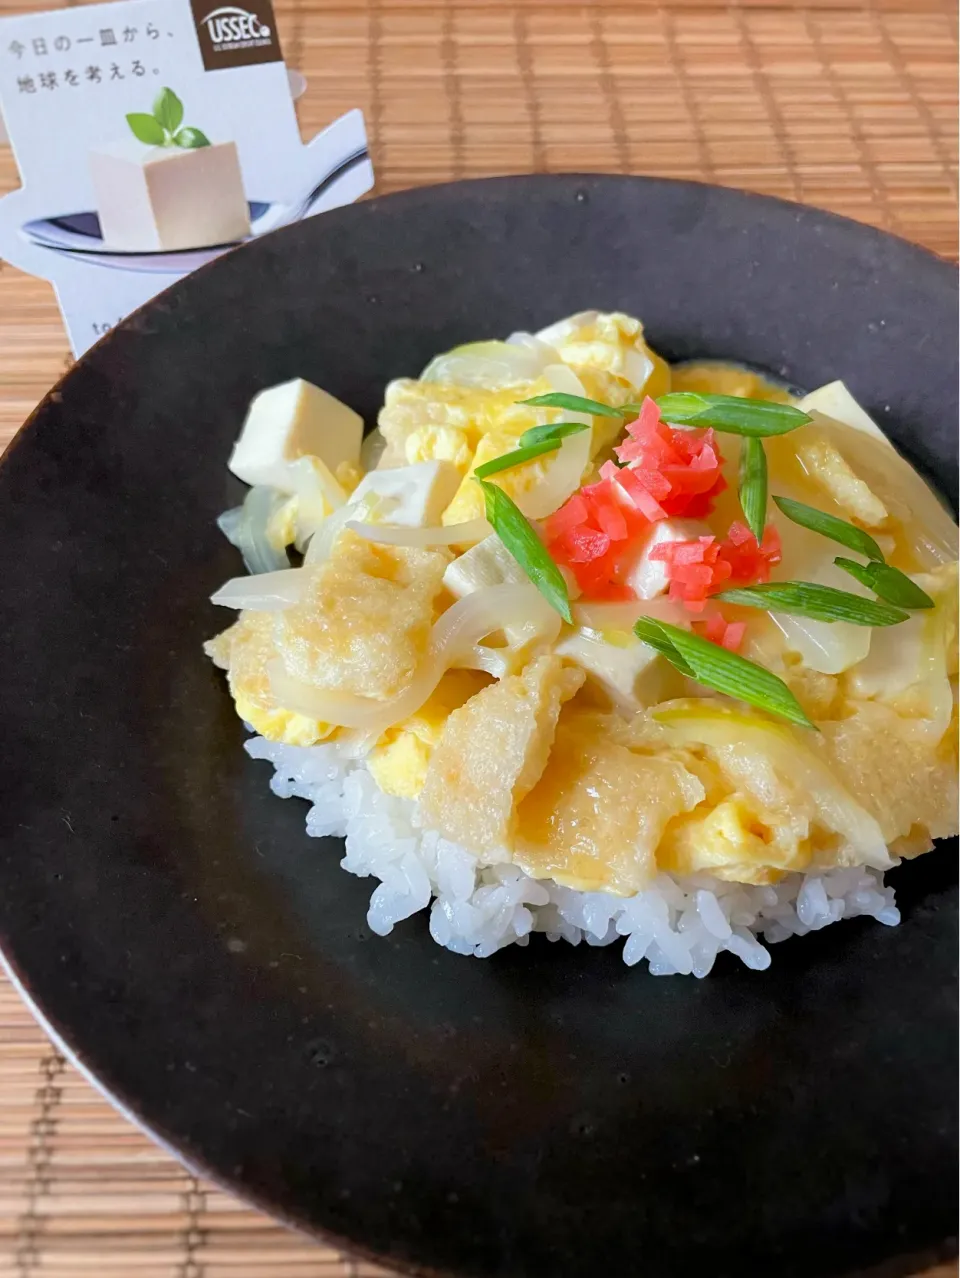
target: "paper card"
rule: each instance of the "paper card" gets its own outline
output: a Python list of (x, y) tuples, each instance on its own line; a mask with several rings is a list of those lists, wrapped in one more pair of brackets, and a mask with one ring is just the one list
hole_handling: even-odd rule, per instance
[(0, 19), (0, 104), (24, 185), (0, 201), (0, 254), (13, 264), (54, 284), (75, 355), (79, 355), (120, 319), (180, 277), (239, 244), (294, 221), (355, 200), (374, 185), (362, 113), (351, 110), (305, 146), (301, 141), (270, 0), (218, 5), (216, 0), (124, 0)]

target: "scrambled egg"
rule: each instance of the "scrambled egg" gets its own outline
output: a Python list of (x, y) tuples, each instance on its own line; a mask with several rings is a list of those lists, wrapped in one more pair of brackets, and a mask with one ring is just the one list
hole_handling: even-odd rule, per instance
[(471, 465), (474, 450), (471, 446), (467, 432), (456, 427), (427, 425), (415, 428), (405, 436), (403, 443), (405, 462), (409, 464), (433, 460), (448, 461), (456, 467), (460, 475), (464, 476)]
[(272, 614), (264, 612), (243, 612), (235, 624), (204, 645), (207, 655), (226, 672), (238, 715), (257, 732), (268, 739), (298, 746), (312, 745), (332, 735), (336, 730), (333, 726), (279, 707), (271, 691), (268, 670), (270, 662), (280, 655), (274, 639)]
[[(504, 413), (513, 408), (517, 400), (534, 393), (521, 385), (499, 390), (481, 390), (440, 383), (427, 383), (410, 379), (398, 379), (387, 385), (384, 406), (378, 415), (378, 426), (387, 443), (381, 465), (395, 465), (414, 460), (455, 460), (464, 444), (472, 452), (482, 435), (497, 425)], [(413, 459), (406, 452), (408, 438), (418, 434), (414, 449), (435, 448), (440, 451), (421, 452)], [(430, 435), (418, 435), (429, 429)]]
[[(483, 492), (471, 478), (476, 467), (516, 447), (521, 434), (530, 427), (567, 416), (562, 410), (533, 409), (518, 402), (554, 390), (550, 381), (541, 377), (503, 387), (481, 389), (434, 381), (397, 380), (388, 386), (378, 425), (387, 441), (387, 465), (430, 460), (448, 460), (458, 467), (464, 481), (443, 516), (448, 526), (484, 516)], [(660, 395), (670, 389), (670, 367), (646, 345), (640, 322), (624, 314), (587, 312), (537, 334), (580, 379), (586, 396), (616, 406), (639, 399), (644, 394)], [(541, 483), (555, 458), (550, 455), (496, 476), (495, 481), (515, 499)], [(591, 457), (595, 457), (615, 440), (621, 428), (615, 418), (594, 418)]]
[[(802, 659), (767, 616), (753, 613), (744, 653), (777, 672), (821, 731), (814, 734), (738, 709), (671, 673), (668, 683), (652, 678), (631, 720), (611, 688), (585, 677), (569, 627), (519, 660), (517, 672), (448, 669), (421, 708), (379, 736), (366, 761), (383, 792), (417, 801), (419, 823), (472, 850), (487, 864), (511, 860), (527, 872), (577, 889), (630, 895), (661, 871), (763, 885), (814, 866), (882, 864), (887, 854), (914, 857), (957, 828), (957, 568), (925, 560), (923, 528), (861, 462), (864, 456), (821, 422), (766, 442), (771, 488), (872, 530), (892, 562), (912, 572), (938, 605), (895, 627), (858, 636), (857, 660), (818, 670)], [(248, 611), (205, 649), (227, 675), (239, 715), (269, 739), (308, 746), (341, 730), (276, 704), (268, 670), (275, 661), (304, 686), (387, 702), (408, 688), (424, 665), (433, 625), (454, 600), (442, 581), (451, 552), (372, 543), (344, 531), (296, 604), (274, 612)], [(378, 422), (386, 444), (380, 467), (442, 460), (455, 466), (462, 483), (442, 516), (446, 526), (484, 515), (483, 493), (471, 478), (477, 466), (515, 447), (524, 430), (565, 415), (516, 402), (553, 389), (542, 374), (509, 379), (510, 362), (529, 370), (532, 350), (481, 342), (417, 379), (391, 382)], [(675, 388), (789, 401), (788, 393), (744, 369), (713, 363), (670, 368), (646, 343), (641, 323), (625, 315), (584, 312), (537, 335), (579, 379), (588, 397), (618, 405)], [(266, 532), (275, 547), (297, 544), (315, 512), (296, 493), (279, 505)], [(790, 573), (804, 578), (822, 545), (775, 515)], [(729, 486), (716, 502), (716, 528), (741, 517), (737, 494), (738, 440), (722, 436)], [(557, 458), (548, 455), (495, 477), (515, 499), (542, 482)], [(594, 472), (621, 426), (617, 421), (595, 417), (586, 476)], [(344, 462), (335, 476), (347, 495), (358, 485), (360, 468)], [(443, 370), (468, 368), (477, 360), (469, 385), (443, 381)], [(485, 361), (510, 383), (481, 385)], [(599, 637), (621, 643), (615, 623)], [(675, 690), (679, 699), (649, 705)]]
[(415, 715), (390, 729), (380, 738), (368, 757), (367, 763), (380, 788), (386, 793), (406, 798), (416, 798), (423, 788), (432, 755), (442, 736), (445, 725), (451, 713), (463, 705), (490, 683), (490, 677), (476, 670), (448, 670), (433, 693)]
[(587, 311), (568, 318), (541, 331), (538, 338), (556, 349), (565, 363), (581, 376), (605, 373), (617, 381), (628, 385), (634, 393), (641, 391), (655, 397), (670, 390), (670, 369), (666, 362), (649, 348), (645, 340), (642, 322), (623, 313), (604, 313)]

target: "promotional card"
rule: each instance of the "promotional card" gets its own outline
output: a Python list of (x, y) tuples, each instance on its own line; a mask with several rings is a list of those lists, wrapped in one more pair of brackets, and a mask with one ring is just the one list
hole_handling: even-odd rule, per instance
[(0, 104), (24, 185), (0, 201), (0, 257), (54, 284), (74, 352), (77, 356), (127, 314), (180, 277), (234, 247), (267, 232), (357, 199), (374, 185), (362, 113), (351, 110), (306, 144), (301, 140), (270, 0), (218, 7), (215, 0), (124, 0), (0, 19)]

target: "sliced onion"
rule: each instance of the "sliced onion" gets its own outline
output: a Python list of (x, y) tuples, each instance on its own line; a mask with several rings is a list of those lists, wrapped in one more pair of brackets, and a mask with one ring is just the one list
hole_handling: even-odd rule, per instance
[(310, 540), (304, 555), (304, 565), (314, 567), (318, 566), (330, 558), (337, 539), (349, 523), (355, 520), (362, 523), (376, 512), (387, 510), (393, 504), (392, 499), (384, 498), (373, 493), (368, 493), (355, 502), (349, 502), (331, 514), (324, 520)]
[(662, 596), (648, 600), (638, 600), (610, 603), (601, 602), (580, 604), (574, 604), (572, 612), (575, 625), (599, 632), (606, 630), (631, 630), (636, 621), (643, 617), (649, 617), (672, 624), (686, 627), (690, 620), (690, 613), (680, 604)]
[(345, 491), (323, 462), (305, 455), (289, 466), (290, 483), (297, 498), (297, 545), (301, 550), (331, 513), (343, 507), (347, 499)]
[(586, 310), (572, 315), (556, 322), (536, 334), (538, 339), (551, 345), (566, 342), (579, 330), (596, 322), (601, 313), (595, 310)]
[(540, 341), (530, 344), (523, 342), (481, 341), (460, 346), (433, 359), (422, 372), (420, 381), (430, 383), (449, 384), (479, 389), (495, 390), (536, 381), (547, 364), (558, 358), (557, 353)]
[(363, 471), (367, 473), (377, 468), (381, 459), (387, 447), (387, 440), (378, 427), (364, 435), (360, 451), (360, 460)]
[(674, 742), (680, 745), (701, 744), (716, 752), (722, 767), (765, 801), (762, 779), (764, 767), (772, 767), (782, 783), (798, 786), (810, 798), (824, 827), (839, 834), (859, 856), (861, 863), (884, 869), (892, 864), (879, 824), (836, 779), (829, 765), (803, 743), (801, 732), (747, 713), (717, 705), (690, 701), (666, 704), (652, 712), (656, 721), (667, 727)]
[(890, 442), (873, 419), (854, 397), (842, 380), (835, 380), (816, 389), (800, 400), (798, 407), (803, 411), (814, 416), (822, 415), (845, 426), (865, 432), (889, 444)]
[(585, 431), (565, 437), (554, 459), (547, 468), (544, 481), (524, 494), (518, 494), (516, 500), (518, 507), (529, 520), (542, 520), (554, 513), (580, 486), (584, 472), (589, 464), (591, 452), (591, 431)]
[(304, 565), (318, 566), (330, 558), (335, 543), (338, 537), (357, 512), (348, 506), (344, 506), (327, 517), (309, 541), (304, 554)]
[(230, 543), (239, 549), (239, 529), (243, 514), (243, 506), (238, 506), (222, 513), (217, 520), (217, 526)]
[[(565, 437), (557, 453), (547, 466), (544, 480), (526, 493), (517, 495), (517, 504), (524, 515), (531, 520), (545, 519), (556, 511), (579, 487), (592, 455), (592, 415), (582, 413), (563, 411), (563, 420), (584, 422), (590, 429)], [(582, 396), (586, 394), (584, 386), (573, 370), (562, 364), (549, 365), (544, 371), (544, 376), (553, 390)]]
[(267, 534), (267, 527), (273, 515), (285, 499), (284, 495), (269, 487), (258, 484), (249, 490), (242, 506), (240, 518), (235, 527), (236, 544), (243, 557), (245, 565), (251, 574), (262, 574), (286, 568), (290, 565), (285, 549), (279, 549), (272, 544)]
[[(806, 667), (823, 674), (836, 675), (853, 667), (866, 658), (877, 630), (844, 622), (826, 622), (795, 615), (770, 612), (769, 619), (783, 636), (787, 649), (798, 654)], [(778, 578), (789, 579), (797, 578), (840, 589), (870, 599), (873, 593), (828, 560), (815, 569), (790, 573), (781, 564), (776, 574)]]
[(268, 664), (268, 675), (273, 695), (278, 705), (285, 709), (324, 722), (378, 735), (395, 724), (408, 718), (419, 709), (436, 688), (443, 674), (460, 655), (467, 652), (484, 637), (507, 624), (524, 622), (541, 597), (532, 584), (497, 586), (475, 592), (458, 601), (439, 618), (433, 627), (427, 653), (412, 681), (403, 692), (386, 701), (317, 688), (290, 676), (279, 659)]
[[(578, 395), (585, 398), (589, 398), (583, 383), (572, 368), (562, 362), (547, 365), (543, 371), (543, 376), (550, 385), (552, 391)], [(593, 422), (592, 414), (579, 412), (569, 412), (565, 410), (552, 410), (556, 412), (562, 412), (563, 420), (578, 421), (592, 428)]]
[(624, 352), (624, 362), (622, 376), (638, 391), (642, 390), (654, 369), (653, 361), (642, 351), (634, 349), (630, 349)]
[(958, 531), (956, 523), (939, 496), (906, 459), (884, 440), (837, 422), (817, 413), (814, 426), (800, 427), (804, 431), (819, 430), (826, 436), (902, 525), (907, 546), (925, 569), (956, 560), (958, 551)]
[(515, 672), (530, 656), (534, 648), (540, 649), (553, 645), (559, 636), (561, 625), (561, 618), (554, 608), (538, 592), (529, 598), (529, 610), (520, 624), (506, 622), (503, 626), (507, 640), (504, 645), (494, 646), (478, 642), (455, 661), (456, 667), (479, 670), (501, 679)]
[(444, 527), (437, 526), (422, 528), (385, 524), (362, 523), (351, 519), (345, 526), (368, 541), (398, 546), (423, 547), (459, 545), (471, 545), (484, 539), (492, 533), (492, 529), (486, 519), (478, 519)]
[(454, 664), (458, 668), (474, 670), (487, 673), (499, 681), (513, 672), (512, 649), (508, 647), (490, 647), (478, 642), (466, 654), (458, 658)]
[[(789, 614), (768, 613), (770, 620), (783, 637), (787, 649), (798, 654), (806, 667), (824, 674), (836, 675), (854, 666), (868, 655), (874, 631), (869, 627), (858, 626), (845, 622), (826, 622)], [(782, 558), (773, 575), (775, 580), (801, 580), (838, 588), (870, 599), (872, 593), (833, 564), (837, 546), (818, 534), (792, 523), (776, 509), (769, 514), (781, 536)], [(784, 496), (803, 498), (788, 485), (778, 485)]]
[(553, 364), (562, 363), (562, 358), (557, 350), (551, 345), (543, 341), (537, 336), (527, 332), (519, 331), (510, 335), (507, 339), (507, 344), (521, 347), (534, 354), (540, 362), (540, 367), (544, 368)]
[(302, 457), (290, 466), (291, 481), (297, 498), (296, 519), (296, 547), (302, 552), (310, 540), (330, 515), (345, 505), (347, 498), (346, 492), (322, 461), (309, 457)]
[(954, 699), (947, 658), (951, 647), (957, 576), (952, 566), (928, 575), (919, 575), (918, 583), (934, 597), (937, 606), (932, 610), (913, 613), (907, 621), (895, 627), (879, 628), (873, 632), (869, 656), (848, 674), (848, 684), (856, 698), (884, 700), (936, 740), (940, 740), (949, 727), (953, 711)]
[(308, 575), (303, 568), (288, 568), (280, 570), (231, 579), (211, 596), (211, 602), (217, 605), (243, 610), (262, 611), (281, 611), (300, 602)]

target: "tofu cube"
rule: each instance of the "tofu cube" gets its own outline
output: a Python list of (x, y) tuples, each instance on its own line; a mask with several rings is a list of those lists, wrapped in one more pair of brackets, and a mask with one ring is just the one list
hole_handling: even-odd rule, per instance
[(442, 513), (459, 487), (460, 477), (458, 470), (450, 461), (434, 460), (410, 465), (371, 471), (360, 482), (349, 500), (351, 505), (371, 494), (389, 499), (393, 504), (385, 510), (380, 522), (415, 527), (440, 526)]
[(584, 628), (578, 628), (564, 637), (554, 648), (555, 654), (585, 670), (588, 682), (598, 686), (618, 708), (631, 713), (655, 703), (661, 699), (665, 662), (653, 649), (628, 634), (624, 634), (624, 644), (605, 641), (600, 633)]
[(447, 568), (443, 577), (443, 586), (458, 599), (479, 589), (506, 584), (519, 584), (529, 580), (519, 564), (496, 535), (491, 535), (471, 548), (452, 562)]
[(260, 392), (252, 401), (228, 465), (237, 478), (250, 485), (265, 484), (286, 492), (297, 491), (289, 467), (302, 456), (318, 457), (333, 477), (341, 463), (358, 464), (364, 423), (358, 414), (325, 391), (301, 379), (293, 379)]
[[(471, 548), (452, 562), (445, 571), (442, 583), (453, 596), (459, 599), (477, 590), (503, 584), (521, 584), (529, 580), (521, 567), (497, 535), (491, 535)], [(503, 628), (508, 648), (519, 650), (528, 641), (527, 627), (514, 625)]]
[(814, 415), (819, 413), (835, 421), (889, 443), (886, 436), (853, 396), (843, 381), (838, 380), (821, 387), (807, 395), (799, 404), (801, 410)]
[(624, 576), (624, 581), (639, 599), (649, 600), (665, 592), (668, 586), (667, 565), (662, 561), (649, 558), (653, 547), (665, 542), (692, 540), (711, 533), (709, 527), (701, 521), (677, 519), (666, 519), (655, 522), (647, 535), (637, 548), (635, 555)]
[(236, 144), (227, 142), (192, 149), (146, 146), (132, 137), (124, 142), (89, 152), (88, 159), (103, 239), (108, 247), (133, 252), (184, 250), (236, 242), (250, 235), (249, 208), (244, 190)]
[[(460, 599), (476, 591), (496, 586), (528, 583), (529, 579), (515, 559), (496, 535), (491, 535), (471, 548), (448, 565), (443, 576), (443, 585), (455, 598)], [(503, 627), (504, 645), (491, 642), (491, 638), (475, 647), (475, 655), (483, 658), (482, 668), (499, 679), (520, 669), (541, 637), (537, 627), (524, 623), (514, 623)]]

